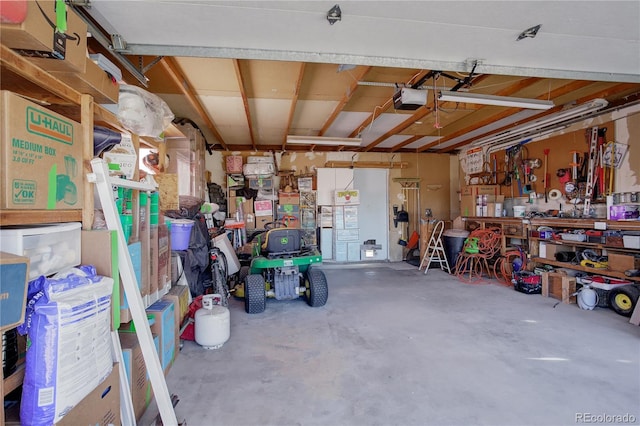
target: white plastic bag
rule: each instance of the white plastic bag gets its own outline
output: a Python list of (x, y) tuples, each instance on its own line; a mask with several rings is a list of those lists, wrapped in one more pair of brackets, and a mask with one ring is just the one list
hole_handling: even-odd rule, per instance
[(168, 128), (175, 117), (165, 101), (156, 95), (136, 86), (131, 85), (121, 84), (119, 93), (118, 110), (117, 116), (122, 125), (128, 130), (140, 136), (158, 137), (167, 128)]

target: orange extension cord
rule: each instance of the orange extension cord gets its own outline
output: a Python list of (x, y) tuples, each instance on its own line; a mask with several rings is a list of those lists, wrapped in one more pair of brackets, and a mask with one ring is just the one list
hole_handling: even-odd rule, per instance
[[(489, 266), (488, 260), (493, 259), (500, 252), (502, 234), (500, 228), (489, 228), (487, 229), (476, 229), (470, 233), (456, 261), (455, 270), (456, 277), (462, 282), (470, 284), (479, 284), (484, 283), (483, 272), (490, 276), (495, 274)], [(468, 252), (473, 250), (474, 241), (477, 241), (477, 252)]]
[(526, 266), (526, 257), (522, 255), (520, 250), (516, 249), (517, 250), (509, 250), (494, 263), (493, 268), (493, 272), (496, 279), (502, 284), (509, 287), (513, 285), (512, 281), (513, 265), (514, 260), (518, 258), (522, 258), (522, 265), (520, 270), (525, 270)]

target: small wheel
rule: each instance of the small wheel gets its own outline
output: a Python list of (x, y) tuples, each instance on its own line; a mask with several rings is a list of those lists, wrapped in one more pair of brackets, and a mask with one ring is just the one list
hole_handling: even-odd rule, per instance
[(305, 297), (308, 305), (312, 307), (320, 307), (326, 304), (328, 297), (328, 287), (326, 277), (322, 271), (309, 268), (306, 274), (305, 287), (306, 285)]
[(636, 287), (632, 285), (624, 285), (610, 290), (609, 295), (609, 306), (618, 314), (624, 316), (631, 316), (640, 296), (640, 290)]
[(244, 294), (245, 304), (245, 311), (250, 314), (262, 313), (265, 309), (266, 305), (265, 284), (262, 275), (256, 274), (250, 274), (245, 279), (245, 290)]

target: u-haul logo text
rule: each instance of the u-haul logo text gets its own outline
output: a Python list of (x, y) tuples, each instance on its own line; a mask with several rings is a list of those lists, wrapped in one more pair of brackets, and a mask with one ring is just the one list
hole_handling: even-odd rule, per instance
[(27, 107), (26, 112), (27, 115), (26, 120), (27, 131), (34, 134), (69, 145), (73, 145), (73, 125), (69, 122), (32, 107)]

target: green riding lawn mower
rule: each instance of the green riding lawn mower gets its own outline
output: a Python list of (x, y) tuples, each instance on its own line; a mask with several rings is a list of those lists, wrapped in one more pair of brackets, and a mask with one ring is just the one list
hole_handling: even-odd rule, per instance
[(264, 237), (263, 241), (258, 241), (259, 253), (255, 253), (249, 266), (243, 266), (239, 274), (239, 281), (234, 290), (234, 296), (244, 298), (246, 312), (250, 314), (262, 313), (266, 307), (266, 298), (272, 298), (279, 300), (290, 300), (304, 297), (308, 305), (312, 307), (320, 307), (326, 304), (328, 297), (328, 289), (326, 277), (323, 272), (314, 266), (322, 263), (322, 256), (315, 246), (303, 247), (302, 229), (275, 227), (271, 229), (267, 226), (268, 231), (259, 236)]

